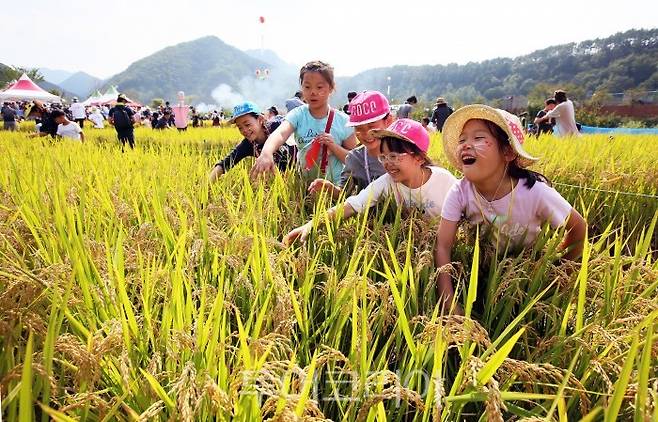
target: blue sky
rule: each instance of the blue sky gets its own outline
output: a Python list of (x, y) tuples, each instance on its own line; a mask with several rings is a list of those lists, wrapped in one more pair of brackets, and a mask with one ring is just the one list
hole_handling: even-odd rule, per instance
[[(3, 23), (0, 27), (3, 42), (0, 48), (0, 63), (87, 72), (99, 77), (108, 77), (125, 69), (130, 63), (167, 46), (213, 34), (239, 49), (258, 48), (263, 34), (265, 48), (273, 49), (285, 60), (297, 65), (313, 59), (322, 59), (334, 65), (337, 75), (351, 75), (369, 68), (402, 64), (408, 65), (462, 63), (500, 57), (513, 57), (552, 45), (606, 36), (632, 28), (658, 28), (658, 2), (649, 0), (601, 1), (556, 0), (543, 2), (465, 1), (391, 0), (278, 1), (202, 1), (198, 0), (145, 2), (121, 0), (101, 2), (91, 0), (34, 0), (10, 9), (3, 7)], [(259, 16), (265, 16), (265, 25), (259, 24)]]

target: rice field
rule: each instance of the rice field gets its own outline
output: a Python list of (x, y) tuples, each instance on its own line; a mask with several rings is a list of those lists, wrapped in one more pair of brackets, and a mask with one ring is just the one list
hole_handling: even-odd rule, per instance
[[(310, 198), (295, 172), (275, 175), (266, 184), (249, 181), (250, 159), (210, 186), (206, 179), (211, 166), (241, 139), (236, 128), (191, 128), (184, 133), (136, 128), (136, 149), (121, 153), (113, 129), (86, 130), (86, 144), (28, 137), (29, 128), (17, 133), (0, 132), (0, 388), (2, 420), (16, 421), (423, 421), (578, 421), (658, 421), (658, 232), (658, 136), (587, 136), (574, 141), (545, 137), (529, 140), (527, 150), (543, 159), (536, 167), (589, 221), (588, 242), (581, 262), (562, 262), (556, 250), (562, 235), (546, 228), (533, 249), (517, 254), (496, 254), (471, 226), (461, 228), (452, 269), (433, 267), (434, 227), (389, 205), (345, 222), (329, 223), (319, 212), (331, 206), (328, 198)], [(439, 316), (434, 281), (439, 270), (452, 271), (466, 316)], [(280, 242), (285, 233), (315, 215), (316, 229), (306, 244), (287, 248)], [(444, 167), (440, 136), (434, 134), (429, 155)]]

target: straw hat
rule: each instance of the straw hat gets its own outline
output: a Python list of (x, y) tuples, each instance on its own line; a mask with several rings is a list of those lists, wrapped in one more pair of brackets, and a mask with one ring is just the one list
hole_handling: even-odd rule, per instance
[(523, 127), (518, 117), (504, 110), (496, 109), (486, 105), (477, 104), (462, 107), (453, 113), (447, 118), (443, 127), (443, 139), (444, 153), (451, 164), (460, 170), (462, 169), (462, 162), (458, 159), (456, 154), (461, 133), (466, 122), (472, 119), (478, 119), (490, 121), (496, 124), (507, 134), (511, 147), (517, 155), (516, 162), (518, 166), (524, 168), (529, 166), (537, 159), (525, 151), (523, 147), (524, 139)]

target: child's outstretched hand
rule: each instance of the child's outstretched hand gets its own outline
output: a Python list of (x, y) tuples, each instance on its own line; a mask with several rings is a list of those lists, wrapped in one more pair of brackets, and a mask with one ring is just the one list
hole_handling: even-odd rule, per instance
[(327, 191), (331, 197), (336, 198), (340, 195), (341, 189), (328, 180), (319, 178), (310, 183), (308, 188), (308, 192), (314, 194), (319, 193), (323, 191)]
[(250, 178), (256, 178), (262, 174), (267, 173), (274, 172), (275, 168), (275, 165), (273, 157), (271, 154), (262, 153), (256, 160), (250, 172)]
[(216, 182), (220, 176), (224, 173), (223, 168), (219, 165), (218, 165), (214, 167), (209, 175), (209, 181), (212, 183)]
[(297, 239), (304, 243), (308, 235), (312, 229), (312, 222), (308, 222), (302, 226), (296, 228), (291, 231), (283, 238), (283, 243), (287, 246), (289, 246)]

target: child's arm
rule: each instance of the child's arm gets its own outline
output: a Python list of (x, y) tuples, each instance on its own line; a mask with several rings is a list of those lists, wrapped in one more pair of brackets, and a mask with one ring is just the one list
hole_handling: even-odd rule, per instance
[(313, 181), (309, 186), (308, 191), (310, 193), (316, 193), (320, 192), (324, 190), (328, 191), (333, 199), (337, 199), (342, 192), (342, 188), (333, 184), (333, 183), (328, 180), (318, 178)]
[(216, 163), (209, 176), (210, 181), (212, 182), (216, 181), (219, 177), (229, 170), (243, 159), (249, 156), (253, 156), (253, 146), (248, 140), (244, 139), (240, 144), (239, 144), (222, 160)]
[[(451, 263), (451, 254), (457, 231), (458, 226), (458, 222), (442, 219), (438, 230), (435, 248), (435, 267), (440, 268)], [(439, 275), (437, 287), (442, 314), (447, 314), (452, 304), (454, 297), (454, 289), (452, 283), (451, 276), (448, 271), (442, 271)], [(458, 304), (455, 304), (454, 314), (463, 314), (463, 312)]]
[(285, 142), (293, 132), (294, 128), (290, 122), (285, 119), (271, 135), (267, 139), (260, 155), (255, 162), (250, 172), (251, 176), (257, 176), (262, 173), (274, 171), (275, 167), (274, 158), (273, 159), (274, 154)]
[[(290, 231), (283, 239), (283, 244), (289, 245), (298, 238), (303, 242), (305, 241), (313, 226), (313, 222), (311, 220), (305, 224)], [(342, 211), (342, 218), (347, 219), (357, 213), (348, 203), (344, 203), (331, 208), (327, 212), (328, 220), (334, 221)]]
[(564, 258), (571, 260), (577, 259), (581, 255), (586, 235), (587, 228), (587, 224), (584, 218), (573, 208), (566, 222), (566, 233), (563, 241), (559, 248), (562, 250), (569, 250), (564, 256)]

